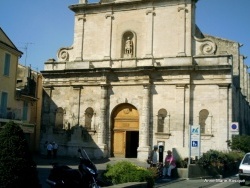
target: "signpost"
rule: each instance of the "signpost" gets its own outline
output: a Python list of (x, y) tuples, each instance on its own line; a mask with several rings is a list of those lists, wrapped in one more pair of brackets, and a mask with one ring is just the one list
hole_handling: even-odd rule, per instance
[(193, 157), (198, 157), (199, 159), (200, 155), (200, 146), (201, 148), (200, 139), (200, 125), (191, 125), (190, 128), (190, 132), (189, 139), (190, 137), (189, 141), (190, 139), (189, 146), (189, 165), (190, 163), (190, 158)]
[(230, 125), (230, 131), (233, 132), (239, 132), (239, 127), (238, 122), (232, 122)]

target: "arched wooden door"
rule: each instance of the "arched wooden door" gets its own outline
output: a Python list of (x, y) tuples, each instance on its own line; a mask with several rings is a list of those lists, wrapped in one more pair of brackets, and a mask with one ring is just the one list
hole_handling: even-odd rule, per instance
[(125, 103), (127, 104), (122, 104), (116, 107), (114, 111), (112, 116), (113, 120), (113, 130), (112, 145), (112, 149), (114, 157), (137, 157), (137, 148), (139, 144), (139, 115), (137, 110), (133, 105), (129, 104)]

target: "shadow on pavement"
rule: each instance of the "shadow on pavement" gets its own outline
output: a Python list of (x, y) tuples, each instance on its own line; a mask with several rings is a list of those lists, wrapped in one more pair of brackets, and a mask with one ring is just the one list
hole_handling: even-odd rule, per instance
[[(49, 173), (52, 168), (52, 163), (56, 163), (64, 165), (68, 165), (69, 167), (73, 169), (77, 169), (78, 168), (79, 160), (81, 160), (77, 157), (65, 157), (59, 156), (55, 159), (48, 159), (46, 156), (42, 155), (34, 155), (33, 158), (37, 165), (38, 174), (40, 182), (42, 186), (42, 188), (46, 188), (50, 187), (46, 184), (46, 180), (49, 175)], [(135, 158), (105, 158), (107, 159), (92, 160), (92, 161), (96, 166), (100, 175), (104, 173), (106, 170), (107, 164), (115, 164), (116, 162), (123, 161), (129, 161), (139, 166), (147, 168), (148, 164)], [(158, 184), (158, 186), (176, 181), (176, 179), (159, 179), (155, 182), (156, 188)]]

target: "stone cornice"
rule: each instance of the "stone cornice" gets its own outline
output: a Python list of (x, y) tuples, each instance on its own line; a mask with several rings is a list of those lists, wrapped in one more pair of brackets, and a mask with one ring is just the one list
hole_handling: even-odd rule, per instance
[(78, 13), (95, 13), (106, 12), (111, 10), (115, 12), (116, 11), (129, 10), (133, 10), (131, 9), (137, 10), (139, 7), (140, 9), (147, 8), (156, 6), (160, 7), (161, 6), (167, 6), (174, 5), (178, 6), (181, 2), (181, 4), (188, 3), (184, 1), (182, 2), (175, 0), (170, 1), (162, 0), (153, 1), (147, 0), (139, 0), (121, 1), (117, 1), (111, 0), (109, 1), (102, 1), (98, 3), (83, 4), (79, 4), (71, 5), (69, 7), (73, 12)]
[(1, 41), (0, 42), (0, 48), (2, 48), (10, 52), (11, 53), (12, 53), (18, 56), (21, 56), (23, 53), (15, 48), (12, 47), (5, 43)]

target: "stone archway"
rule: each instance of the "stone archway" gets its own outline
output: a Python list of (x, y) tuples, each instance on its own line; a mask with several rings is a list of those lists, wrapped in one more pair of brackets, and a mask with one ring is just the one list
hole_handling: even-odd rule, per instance
[(114, 157), (119, 157), (136, 158), (137, 156), (137, 149), (139, 145), (139, 114), (137, 110), (134, 106), (130, 104), (125, 103), (116, 107), (112, 115), (113, 124), (112, 137), (112, 153)]

